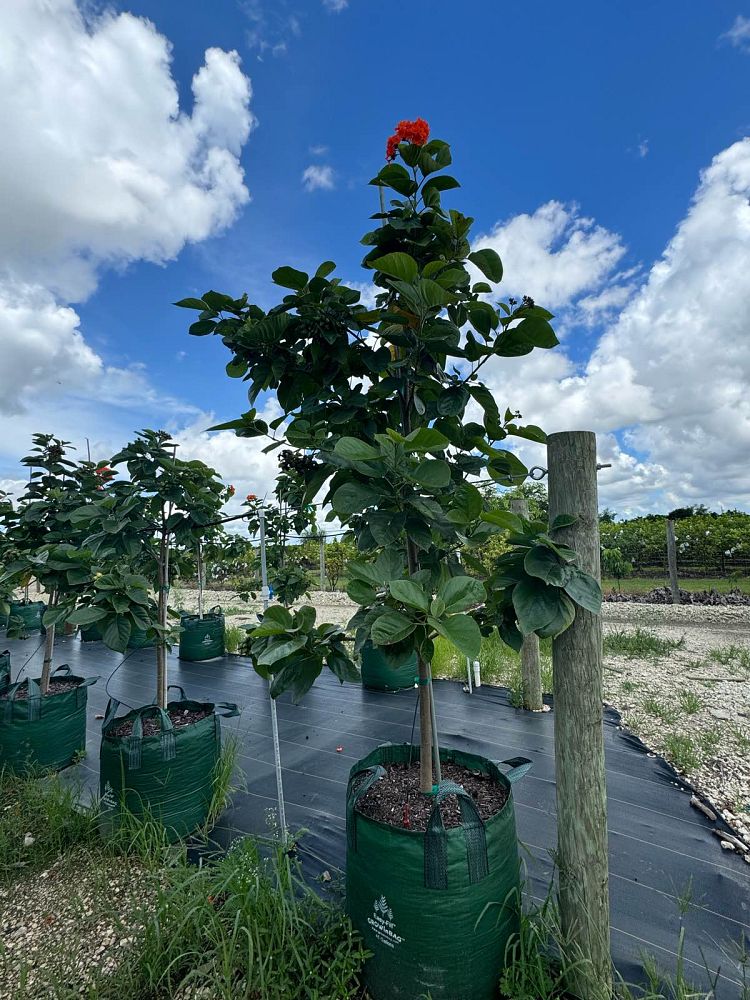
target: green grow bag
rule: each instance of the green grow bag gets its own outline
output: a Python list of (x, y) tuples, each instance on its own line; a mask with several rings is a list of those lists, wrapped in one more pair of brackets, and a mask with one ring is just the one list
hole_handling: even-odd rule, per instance
[[(519, 859), (511, 785), (529, 769), (532, 763), (522, 757), (503, 762), (512, 768), (507, 775), (486, 758), (452, 749), (440, 749), (441, 760), (484, 772), (506, 787), (509, 796), (501, 811), (483, 823), (471, 798), (459, 785), (446, 781), (439, 786), (426, 833), (391, 827), (356, 812), (356, 802), (383, 773), (381, 765), (419, 760), (419, 748), (402, 745), (383, 745), (355, 764), (350, 773), (347, 794), (346, 910), (355, 928), (363, 936), (365, 947), (374, 954), (363, 969), (363, 981), (372, 1000), (414, 1000), (428, 994), (432, 1000), (490, 1000), (497, 995), (508, 939), (518, 931)], [(459, 795), (463, 825), (445, 830), (437, 803), (450, 793)]]
[[(188, 700), (180, 687), (181, 700), (168, 703), (168, 709), (193, 711), (209, 708), (210, 714), (196, 723), (181, 727), (173, 725), (168, 712), (153, 705), (133, 710), (116, 719), (119, 702), (110, 699), (103, 724), (100, 757), (100, 788), (104, 827), (111, 831), (119, 825), (122, 807), (137, 817), (148, 816), (162, 823), (173, 841), (189, 834), (206, 822), (213, 793), (213, 779), (221, 748), (221, 725), (216, 709), (226, 709), (221, 714), (225, 717), (238, 715), (237, 705), (227, 703), (200, 703)], [(143, 721), (155, 717), (159, 722), (159, 734), (143, 736)], [(132, 734), (118, 737), (114, 732), (128, 720), (133, 720)]]
[[(75, 688), (63, 693), (41, 697), (38, 678), (28, 678), (7, 687), (0, 702), (0, 767), (4, 766), (13, 773), (20, 774), (39, 771), (59, 770), (72, 764), (77, 755), (85, 750), (86, 730), (87, 688), (97, 681), (98, 677), (86, 678), (72, 674), (69, 665), (62, 665), (53, 672), (52, 679), (73, 680), (79, 682)], [(28, 693), (26, 698), (18, 697), (25, 689)]]
[(88, 642), (101, 641), (103, 638), (103, 633), (98, 623), (96, 622), (80, 627), (80, 638), (82, 642)]
[(11, 683), (11, 675), (10, 652), (7, 650), (0, 653), (0, 691), (2, 689)]
[(361, 659), (361, 673), (363, 686), (370, 689), (385, 691), (395, 691), (407, 688), (413, 687), (418, 676), (417, 656), (415, 652), (400, 666), (394, 667), (389, 664), (381, 650), (368, 641), (362, 648)]
[(147, 639), (147, 630), (141, 629), (133, 628), (127, 645), (127, 649), (137, 649), (155, 646), (155, 638)]
[(6, 629), (12, 624), (17, 624), (18, 618), (22, 623), (24, 633), (43, 632), (42, 618), (47, 606), (42, 600), (35, 602), (11, 602), (9, 615), (5, 623)]
[(179, 647), (179, 658), (189, 661), (201, 661), (223, 656), (225, 651), (225, 620), (220, 607), (215, 607), (201, 619), (198, 614), (182, 614), (180, 623), (182, 630)]

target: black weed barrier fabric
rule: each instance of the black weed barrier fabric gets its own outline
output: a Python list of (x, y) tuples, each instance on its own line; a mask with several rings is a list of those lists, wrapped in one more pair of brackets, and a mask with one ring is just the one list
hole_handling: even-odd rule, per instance
[[(628, 982), (642, 981), (642, 953), (651, 953), (664, 970), (674, 969), (680, 921), (677, 897), (692, 883), (692, 904), (684, 917), (686, 974), (698, 985), (709, 986), (704, 964), (719, 972), (716, 1000), (738, 1000), (742, 996), (736, 959), (724, 946), (747, 935), (750, 918), (750, 866), (734, 853), (721, 850), (708, 819), (689, 806), (690, 793), (663, 760), (651, 756), (623, 736), (616, 713), (604, 711), (609, 807), (609, 848), (613, 961)], [(384, 742), (403, 743), (411, 740), (416, 705), (414, 689), (388, 695), (337, 681), (325, 673), (298, 707), (284, 694), (277, 702), (287, 820), (291, 830), (307, 830), (298, 846), (311, 879), (328, 870), (334, 887), (339, 883), (346, 856), (345, 810), (348, 774), (354, 764)], [(518, 756), (529, 757), (535, 767), (513, 790), (526, 901), (539, 902), (546, 896), (554, 873), (550, 853), (556, 846), (553, 713), (527, 713), (514, 709), (505, 690), (483, 686), (468, 696), (457, 683), (436, 682), (435, 691), (441, 743), (497, 761)], [(269, 835), (268, 811), (277, 805), (272, 733), (266, 684), (254, 673), (247, 659), (230, 655), (213, 663), (210, 672), (201, 663), (180, 662), (172, 655), (169, 678), (185, 687), (196, 700), (237, 702), (242, 710), (240, 719), (226, 720), (225, 729), (234, 728), (241, 742), (239, 762), (248, 788), (236, 794), (215, 835), (224, 845), (242, 834)], [(153, 650), (133, 653), (109, 685), (113, 695), (131, 707), (146, 704), (153, 698)], [(107, 696), (102, 683), (89, 690), (88, 756), (80, 766), (65, 773), (97, 790), (99, 743)], [(62, 636), (56, 646), (78, 675), (110, 674), (121, 660), (121, 655)], [(38, 639), (4, 641), (19, 665), (38, 644)]]

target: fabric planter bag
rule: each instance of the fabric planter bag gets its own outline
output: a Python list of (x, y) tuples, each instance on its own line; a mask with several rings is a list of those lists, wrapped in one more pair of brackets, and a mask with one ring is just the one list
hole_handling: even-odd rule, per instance
[(189, 661), (201, 661), (223, 656), (225, 651), (225, 619), (220, 607), (215, 607), (201, 619), (198, 614), (182, 614), (180, 623), (182, 630), (180, 637), (179, 650), (179, 658)]
[(127, 645), (127, 649), (137, 649), (151, 647), (155, 646), (155, 639), (151, 639), (147, 638), (147, 631), (135, 628), (133, 628)]
[[(171, 841), (177, 840), (191, 833), (206, 822), (212, 798), (214, 774), (221, 750), (221, 727), (218, 708), (224, 717), (237, 716), (237, 706), (229, 703), (211, 704), (188, 700), (180, 687), (181, 699), (168, 704), (167, 712), (153, 705), (134, 710), (116, 719), (119, 702), (110, 699), (103, 724), (100, 757), (100, 788), (104, 828), (112, 831), (119, 825), (123, 808), (136, 817), (149, 816), (164, 825)], [(183, 726), (174, 726), (168, 710), (201, 711), (210, 710), (210, 714), (196, 722)], [(158, 719), (159, 733), (143, 735), (143, 722), (148, 719)], [(127, 721), (133, 721), (132, 733), (126, 736), (116, 736), (116, 731)]]
[[(365, 965), (362, 979), (372, 1000), (409, 1000), (428, 995), (434, 1000), (490, 1000), (497, 995), (508, 940), (519, 930), (519, 863), (512, 786), (532, 765), (524, 757), (502, 762), (512, 769), (505, 775), (496, 764), (480, 756), (451, 749), (440, 749), (441, 760), (483, 772), (505, 787), (509, 796), (499, 813), (482, 822), (471, 797), (453, 782), (442, 782), (435, 795), (436, 802), (426, 833), (392, 827), (357, 813), (356, 802), (383, 773), (384, 764), (419, 760), (419, 748), (406, 745), (383, 745), (355, 764), (350, 773), (347, 792), (346, 910), (372, 956)], [(458, 794), (463, 823), (456, 828), (444, 829), (438, 803), (448, 794)]]
[(103, 633), (98, 623), (96, 622), (80, 627), (80, 638), (82, 642), (88, 642), (101, 641), (103, 638)]
[(62, 665), (52, 673), (51, 680), (68, 680), (77, 682), (75, 687), (67, 691), (42, 697), (38, 679), (27, 678), (5, 688), (0, 704), (0, 767), (4, 766), (13, 773), (20, 774), (59, 770), (73, 763), (77, 755), (85, 750), (86, 730), (87, 688), (97, 681), (98, 677), (86, 678), (71, 674), (70, 666)]
[(0, 691), (11, 683), (11, 676), (10, 653), (8, 650), (0, 652)]
[(6, 630), (12, 624), (17, 624), (18, 618), (22, 623), (24, 633), (44, 632), (42, 618), (47, 606), (45, 602), (39, 601), (37, 602), (11, 602), (9, 615), (5, 623)]
[(391, 666), (380, 649), (368, 641), (362, 648), (361, 659), (361, 674), (363, 686), (369, 689), (384, 691), (395, 691), (407, 688), (413, 687), (418, 677), (418, 668), (416, 652), (412, 654), (403, 664), (397, 667)]

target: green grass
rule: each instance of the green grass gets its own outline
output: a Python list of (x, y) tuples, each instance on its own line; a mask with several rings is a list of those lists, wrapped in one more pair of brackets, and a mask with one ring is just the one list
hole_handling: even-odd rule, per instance
[(672, 706), (667, 705), (652, 696), (648, 696), (643, 703), (643, 710), (648, 714), (658, 718), (666, 723), (674, 723), (679, 716), (679, 712)]
[(689, 715), (697, 713), (702, 708), (702, 702), (699, 696), (692, 691), (686, 689), (679, 692), (678, 700), (681, 708), (685, 713)]
[[(520, 661), (520, 655), (500, 640), (496, 633), (489, 637), (483, 638), (479, 657), (482, 683), (506, 687), (511, 690), (514, 704), (522, 704)], [(438, 678), (467, 682), (466, 658), (453, 645), (443, 638), (438, 638), (435, 642), (435, 650), (432, 662), (433, 675)], [(549, 693), (553, 691), (552, 675), (551, 638), (540, 641), (540, 657), (543, 692)]]
[(246, 630), (240, 626), (232, 625), (225, 629), (225, 646), (227, 653), (237, 653), (241, 643), (247, 634)]
[[(726, 593), (730, 590), (737, 588), (746, 593), (750, 593), (750, 577), (744, 577), (734, 578), (724, 577), (722, 578), (679, 578), (679, 584), (681, 589), (692, 592), (716, 589), (720, 593)], [(632, 594), (641, 594), (646, 593), (655, 588), (668, 585), (668, 579), (660, 577), (634, 577), (620, 580), (620, 588), (616, 579), (606, 578), (602, 580), (602, 587), (605, 594), (613, 590), (621, 589), (623, 593)]]
[(725, 646), (716, 648), (709, 651), (708, 658), (712, 661), (720, 665), (728, 667), (731, 673), (740, 675), (746, 673), (750, 673), (750, 647), (734, 644), (730, 644)]
[(700, 762), (700, 755), (693, 740), (690, 736), (679, 733), (671, 733), (664, 738), (664, 748), (666, 756), (678, 771), (685, 772), (696, 768)]
[(685, 646), (684, 636), (677, 640), (663, 638), (646, 629), (637, 628), (631, 631), (623, 629), (605, 633), (603, 646), (605, 654), (624, 656), (629, 659), (659, 659), (667, 656), (672, 652)]

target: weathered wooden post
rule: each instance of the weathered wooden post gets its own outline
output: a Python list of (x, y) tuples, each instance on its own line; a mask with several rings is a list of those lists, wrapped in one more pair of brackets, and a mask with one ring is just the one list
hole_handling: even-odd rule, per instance
[[(603, 1000), (612, 996), (609, 920), (607, 811), (602, 711), (603, 682), (601, 618), (577, 606), (574, 623), (553, 641), (554, 713), (560, 914), (564, 941), (574, 965), (570, 989), (583, 1000)], [(548, 439), (549, 497), (550, 523), (561, 513), (576, 516), (575, 524), (555, 531), (555, 539), (573, 548), (579, 555), (581, 569), (600, 580), (600, 551), (596, 473), (596, 438), (592, 432), (553, 433)]]
[(677, 605), (681, 604), (677, 571), (677, 554), (674, 521), (668, 517), (666, 523), (667, 551), (670, 586), (672, 597), (672, 603)]
[(326, 576), (325, 549), (326, 539), (325, 534), (320, 533), (319, 542), (319, 560), (320, 582), (320, 591), (326, 591)]
[[(528, 710), (537, 711), (543, 711), (543, 697), (540, 660), (539, 637), (535, 634), (531, 634), (524, 637), (521, 652), (521, 668), (523, 707)], [(530, 518), (528, 501), (524, 498), (520, 497), (510, 499), (510, 511), (527, 520)]]

